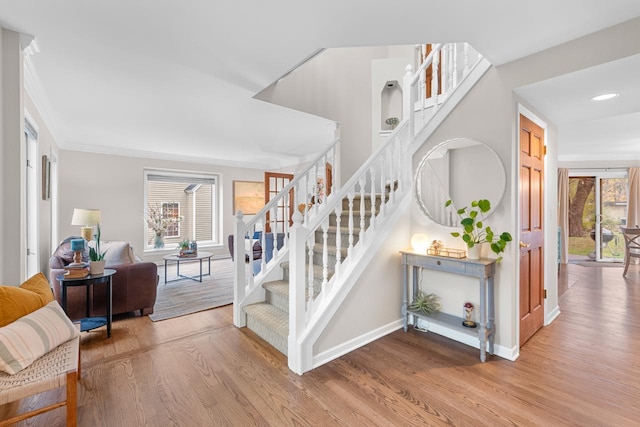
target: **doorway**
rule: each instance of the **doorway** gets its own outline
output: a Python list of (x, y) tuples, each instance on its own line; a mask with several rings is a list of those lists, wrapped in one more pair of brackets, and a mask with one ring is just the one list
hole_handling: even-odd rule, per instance
[(519, 196), (520, 213), (519, 246), (520, 259), (519, 264), (520, 277), (519, 282), (519, 308), (520, 326), (519, 341), (520, 347), (533, 336), (544, 325), (544, 300), (545, 296), (544, 283), (544, 179), (545, 133), (543, 128), (520, 113), (519, 120), (520, 131), (519, 142), (519, 177), (520, 181)]
[(578, 264), (591, 261), (600, 262), (622, 262), (624, 255), (624, 239), (620, 232), (620, 227), (626, 225), (627, 199), (627, 186), (628, 182), (626, 170), (609, 171), (603, 170), (582, 171), (577, 170), (569, 172), (569, 237), (568, 242), (569, 262)]
[[(26, 277), (30, 277), (40, 271), (37, 247), (38, 249), (38, 204), (39, 200), (38, 191), (37, 132), (29, 122), (25, 120), (25, 136), (27, 160), (26, 175), (26, 212), (27, 216), (26, 239)], [(43, 199), (49, 195), (44, 193), (47, 189), (43, 188)], [(43, 169), (41, 172), (43, 175), (47, 172)]]

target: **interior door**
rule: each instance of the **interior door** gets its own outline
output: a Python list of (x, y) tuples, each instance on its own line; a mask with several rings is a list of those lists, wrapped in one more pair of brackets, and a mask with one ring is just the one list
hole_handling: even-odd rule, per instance
[[(294, 195), (293, 190), (291, 190), (288, 198), (283, 198), (279, 201), (275, 211), (275, 218), (271, 220), (272, 211), (267, 212), (267, 223), (264, 230), (268, 233), (272, 231), (272, 223), (277, 233), (285, 233), (292, 222)], [(265, 205), (281, 191), (293, 179), (293, 175), (289, 174), (269, 172), (265, 172)], [(288, 221), (287, 225), (284, 221)]]
[(544, 133), (543, 129), (524, 116), (520, 114), (520, 244), (520, 342), (520, 347), (527, 341), (543, 326), (544, 320), (544, 240), (543, 236), (544, 226), (543, 222), (544, 138)]

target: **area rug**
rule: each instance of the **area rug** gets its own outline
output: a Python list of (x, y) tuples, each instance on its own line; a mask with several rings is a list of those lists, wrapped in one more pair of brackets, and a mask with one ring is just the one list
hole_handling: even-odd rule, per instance
[[(211, 275), (203, 276), (203, 282), (187, 279), (183, 279), (171, 282), (175, 277), (175, 265), (168, 265), (168, 277), (169, 283), (164, 284), (164, 267), (159, 267), (158, 272), (160, 278), (154, 311), (149, 317), (153, 322), (169, 319), (230, 304), (233, 302), (234, 264), (230, 259), (211, 261)], [(198, 274), (199, 262), (180, 264), (180, 274), (193, 276)], [(207, 272), (206, 261), (203, 265), (203, 273)]]

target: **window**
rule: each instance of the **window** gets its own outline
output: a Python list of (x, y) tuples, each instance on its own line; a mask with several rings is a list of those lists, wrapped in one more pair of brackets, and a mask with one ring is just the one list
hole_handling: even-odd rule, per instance
[(161, 207), (162, 217), (168, 220), (167, 229), (165, 233), (165, 238), (180, 237), (180, 204), (176, 202), (162, 202)]
[[(153, 170), (145, 170), (144, 174), (145, 192), (145, 214), (154, 208), (160, 211), (164, 226), (164, 235), (165, 243), (169, 248), (185, 239), (197, 241), (198, 245), (219, 244), (219, 230), (220, 224), (218, 176), (209, 174), (198, 174)], [(153, 248), (156, 232), (144, 221), (144, 227), (147, 249)]]

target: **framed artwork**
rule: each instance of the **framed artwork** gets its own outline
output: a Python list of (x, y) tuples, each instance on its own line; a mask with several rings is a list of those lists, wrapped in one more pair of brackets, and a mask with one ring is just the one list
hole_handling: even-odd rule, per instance
[(264, 193), (265, 189), (264, 182), (252, 181), (233, 181), (233, 213), (235, 214), (239, 209), (245, 215), (255, 215), (265, 204), (265, 195)]
[(50, 200), (51, 190), (51, 163), (47, 156), (43, 154), (42, 159), (42, 200)]

